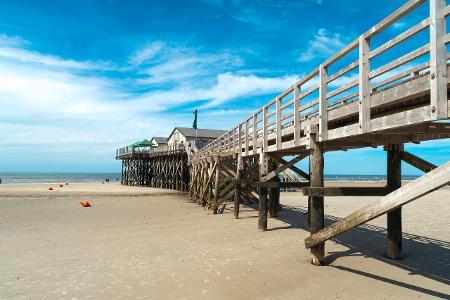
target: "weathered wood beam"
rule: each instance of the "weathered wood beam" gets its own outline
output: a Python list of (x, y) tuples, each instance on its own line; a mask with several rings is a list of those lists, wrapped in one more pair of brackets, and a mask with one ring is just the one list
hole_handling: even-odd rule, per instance
[(326, 196), (383, 196), (387, 195), (386, 187), (305, 187), (302, 189), (304, 195), (307, 196), (321, 197)]
[(204, 198), (208, 189), (212, 182), (212, 179), (215, 178), (215, 171), (217, 167), (218, 163), (216, 161), (215, 163), (212, 170), (210, 175), (206, 174), (207, 177), (208, 175), (208, 178), (205, 185), (204, 189), (201, 195), (199, 200), (202, 201), (203, 201)]
[(446, 0), (430, 0), (430, 43), (429, 47), (430, 55), (430, 85), (431, 107), (431, 117), (435, 120), (444, 119), (448, 117), (447, 86), (447, 52), (445, 43), (446, 29), (446, 18), (444, 14), (446, 6)]
[[(315, 134), (311, 135), (310, 162), (310, 183), (311, 187), (324, 187), (324, 167), (323, 144), (317, 142), (317, 136)], [(314, 234), (324, 228), (324, 197), (310, 197), (310, 205), (308, 212), (310, 221), (309, 228), (311, 234)], [(324, 264), (325, 250), (325, 243), (318, 243), (311, 248), (311, 264), (318, 266)]]
[(341, 219), (326, 228), (319, 231), (304, 240), (306, 248), (310, 248), (332, 238), (333, 238), (351, 229), (369, 221), (394, 209), (406, 204), (430, 193), (450, 183), (450, 161), (443, 165), (398, 189), (377, 201), (365, 207), (360, 209), (344, 218)]
[[(305, 154), (300, 154), (290, 161), (288, 162), (280, 158), (279, 157), (278, 161), (281, 165), (276, 170), (272, 171), (268, 174), (261, 178), (261, 182), (266, 182), (272, 179), (280, 173), (289, 168), (291, 168), (297, 163), (303, 159), (308, 155)], [(307, 175), (306, 173), (303, 175)]]
[(401, 155), (401, 159), (407, 163), (420, 170), (426, 173), (431, 171), (438, 167), (437, 166), (421, 158), (416, 156), (411, 153), (406, 151), (402, 151)]
[[(387, 243), (388, 241), (387, 257), (394, 259), (400, 259), (402, 251), (402, 207), (400, 206), (392, 210), (387, 213)], [(402, 187), (401, 186), (401, 154), (403, 150), (403, 144), (393, 144), (387, 146), (387, 188), (390, 193)]]

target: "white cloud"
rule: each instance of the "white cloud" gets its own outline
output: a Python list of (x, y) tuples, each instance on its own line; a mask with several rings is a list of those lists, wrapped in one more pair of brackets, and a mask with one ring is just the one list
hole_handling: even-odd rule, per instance
[(27, 45), (29, 42), (25, 40), (19, 36), (11, 36), (3, 34), (0, 34), (0, 46), (14, 47), (19, 46)]
[(156, 57), (161, 51), (165, 46), (164, 42), (159, 41), (154, 42), (148, 43), (141, 47), (136, 51), (129, 57), (129, 63), (132, 65), (139, 65), (149, 61)]
[(345, 46), (342, 36), (338, 33), (330, 34), (325, 28), (320, 28), (314, 38), (308, 42), (308, 46), (306, 50), (299, 55), (298, 61), (303, 62), (309, 62), (317, 58), (326, 58), (332, 55), (341, 49)]
[(136, 72), (142, 75), (137, 81), (143, 85), (147, 85), (162, 84), (166, 83), (172, 85), (176, 84), (187, 85), (196, 84), (191, 79), (204, 84), (200, 78), (207, 76), (210, 77), (222, 72), (226, 71), (233, 67), (241, 66), (242, 62), (241, 58), (228, 52), (212, 53), (199, 53), (198, 49), (184, 47), (174, 46), (158, 41), (146, 44), (129, 57), (129, 61)]
[[(228, 72), (213, 76), (212, 83), (198, 87), (191, 85), (180, 86), (167, 90), (152, 90), (146, 93), (136, 94), (130, 86), (125, 90), (113, 79), (100, 77), (89, 73), (77, 74), (78, 70), (91, 67), (90, 63), (62, 59), (52, 56), (17, 48), (11, 53), (22, 54), (22, 59), (6, 55), (1, 56), (0, 63), (0, 124), (0, 146), (4, 146), (3, 153), (12, 147), (32, 148), (39, 151), (47, 147), (63, 149), (84, 145), (87, 153), (100, 152), (107, 156), (114, 148), (141, 138), (168, 134), (175, 122), (179, 125), (190, 125), (192, 117), (190, 113), (183, 114), (174, 112), (179, 105), (201, 100), (208, 107), (216, 107), (225, 102), (241, 97), (252, 95), (260, 95), (280, 91), (294, 82), (296, 77), (262, 78), (252, 75), (241, 76)], [(227, 111), (208, 112), (221, 118), (220, 126), (226, 128), (236, 122), (236, 115), (240, 117), (246, 112), (241, 110), (241, 114)], [(170, 67), (164, 63), (157, 70), (162, 74), (171, 74), (194, 62), (189, 61), (177, 67)], [(223, 56), (219, 58), (211, 55), (205, 60), (216, 61), (227, 58)], [(210, 126), (214, 122), (205, 120), (202, 126)], [(48, 67), (42, 68), (41, 63)]]
[(66, 60), (54, 55), (46, 55), (36, 52), (28, 50), (22, 48), (12, 47), (0, 47), (0, 59), (9, 60), (13, 60), (24, 63), (33, 63), (43, 65), (50, 67), (64, 68), (84, 70), (109, 70), (113, 68), (112, 65), (104, 62), (96, 62), (84, 61)]

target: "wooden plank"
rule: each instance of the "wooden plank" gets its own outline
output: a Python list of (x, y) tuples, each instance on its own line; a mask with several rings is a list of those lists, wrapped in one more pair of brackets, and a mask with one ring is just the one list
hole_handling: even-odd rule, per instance
[(359, 66), (359, 60), (357, 60), (343, 68), (336, 72), (331, 76), (329, 76), (328, 81), (328, 83), (330, 83), (344, 75), (349, 72), (355, 69)]
[(215, 171), (217, 167), (218, 163), (216, 161), (211, 172), (211, 174), (209, 174), (208, 178), (205, 185), (204, 189), (199, 200), (202, 201), (203, 201), (204, 198), (208, 189), (212, 182), (212, 179), (216, 177), (212, 175), (215, 174)]
[(327, 66), (327, 67), (331, 65), (349, 53), (354, 50), (358, 47), (358, 39), (356, 39), (339, 51), (333, 56), (326, 61), (325, 61), (323, 65)]
[(302, 99), (311, 94), (319, 89), (319, 85), (318, 83), (314, 85), (311, 88), (300, 94), (299, 98)]
[(404, 150), (401, 154), (401, 159), (407, 163), (422, 171), (426, 173), (431, 171), (438, 167), (437, 166), (421, 158), (416, 156), (409, 152), (405, 151)]
[(327, 140), (328, 136), (328, 119), (327, 90), (327, 81), (328, 83), (327, 76), (328, 70), (323, 64), (319, 68), (319, 141), (321, 142)]
[(369, 57), (373, 58), (390, 49), (401, 42), (406, 40), (414, 35), (419, 33), (426, 29), (430, 24), (430, 19), (428, 18), (410, 28), (405, 31), (382, 45), (371, 51)]
[(292, 167), (292, 166), (300, 161), (306, 157), (306, 155), (305, 154), (301, 154), (297, 156), (290, 161), (285, 163), (280, 166), (275, 170), (272, 171), (266, 175), (261, 178), (261, 182), (266, 182), (272, 179), (280, 173), (287, 169)]
[(282, 118), (281, 113), (281, 99), (277, 97), (276, 102), (276, 142), (277, 150), (281, 150), (282, 148), (282, 137), (281, 118)]
[(268, 130), (267, 126), (268, 126), (267, 113), (267, 109), (266, 105), (263, 109), (263, 126), (262, 124), (263, 134), (262, 138), (263, 142), (263, 151), (266, 152), (268, 151), (268, 138), (267, 140), (268, 134)]
[(359, 83), (359, 79), (355, 79), (357, 80), (354, 80), (328, 93), (327, 96), (328, 99), (333, 97), (346, 91), (358, 85)]
[(447, 54), (445, 42), (446, 30), (446, 19), (444, 15), (444, 11), (446, 7), (446, 0), (430, 0), (430, 85), (431, 107), (431, 116), (433, 120), (445, 119), (448, 115), (447, 92)]
[(294, 107), (293, 111), (294, 117), (294, 142), (295, 146), (300, 146), (301, 128), (300, 111), (301, 101), (300, 97), (301, 89), (299, 86), (295, 86), (294, 91)]
[[(294, 165), (290, 165), (292, 166), (288, 167), (299, 175), (307, 180), (309, 180), (309, 174), (305, 173), (305, 172), (298, 168)], [(278, 155), (274, 153), (271, 153), (270, 155), (273, 160), (274, 160), (278, 163), (284, 165), (286, 165), (288, 162)], [(304, 157), (306, 157), (310, 154), (308, 153), (303, 153)]]
[(249, 153), (249, 122), (247, 119), (245, 122), (245, 132), (244, 143), (245, 151), (245, 155), (248, 155)]
[(307, 181), (303, 182), (280, 182), (279, 185), (280, 188), (303, 188), (309, 186), (309, 182), (305, 182)]
[(370, 38), (381, 32), (388, 27), (400, 19), (408, 14), (416, 8), (428, 0), (410, 0), (402, 6), (380, 22), (367, 31), (363, 36), (366, 38)]
[(365, 207), (360, 209), (353, 213), (305, 239), (305, 244), (306, 248), (310, 248), (327, 240), (335, 237), (353, 228), (369, 221), (394, 209), (404, 205), (434, 191), (444, 186), (450, 182), (450, 161), (441, 166), (413, 181), (405, 185), (377, 201)]
[(384, 80), (372, 85), (372, 90), (374, 90), (378, 89), (378, 88), (404, 78), (411, 75), (421, 71), (429, 67), (429, 62), (425, 62), (427, 63), (422, 64), (419, 66), (411, 68), (410, 69), (403, 72), (397, 74)]
[(428, 53), (430, 48), (431, 47), (427, 44), (391, 62), (383, 66), (376, 69), (370, 73), (369, 78), (373, 79), (396, 68), (422, 56)]
[(325, 196), (383, 196), (387, 195), (387, 191), (385, 187), (304, 187), (303, 190), (303, 194), (306, 196), (322, 197)]
[(257, 141), (258, 125), (257, 116), (255, 113), (253, 116), (253, 137), (252, 141), (253, 147), (253, 154), (257, 154), (258, 143)]
[(371, 106), (370, 95), (370, 81), (369, 77), (370, 71), (370, 61), (369, 57), (370, 49), (369, 40), (362, 35), (359, 40), (359, 121), (360, 133), (365, 133), (370, 131), (370, 110)]

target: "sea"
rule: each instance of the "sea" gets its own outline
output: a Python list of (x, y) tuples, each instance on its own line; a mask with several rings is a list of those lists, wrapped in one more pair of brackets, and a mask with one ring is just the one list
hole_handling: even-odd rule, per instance
[[(1, 183), (6, 184), (29, 183), (66, 183), (64, 182), (72, 183), (95, 182), (103, 182), (108, 179), (112, 182), (121, 181), (121, 173), (67, 173), (33, 172), (0, 172)], [(325, 181), (381, 181), (386, 180), (386, 175), (325, 175)], [(402, 180), (414, 180), (419, 176), (403, 176)]]
[(112, 182), (120, 181), (121, 173), (61, 173), (39, 172), (0, 172), (1, 184), (33, 183), (72, 183), (95, 182), (103, 182), (108, 179)]

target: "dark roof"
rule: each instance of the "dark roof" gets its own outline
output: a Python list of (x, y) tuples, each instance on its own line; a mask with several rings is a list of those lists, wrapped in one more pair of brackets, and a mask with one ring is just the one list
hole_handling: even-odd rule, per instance
[(159, 144), (167, 144), (168, 140), (168, 138), (164, 137), (153, 137), (153, 140)]
[(227, 132), (226, 130), (204, 129), (198, 129), (196, 130), (193, 128), (177, 127), (176, 126), (168, 138), (172, 135), (175, 130), (177, 130), (183, 135), (186, 137), (208, 138), (215, 139), (219, 137)]

